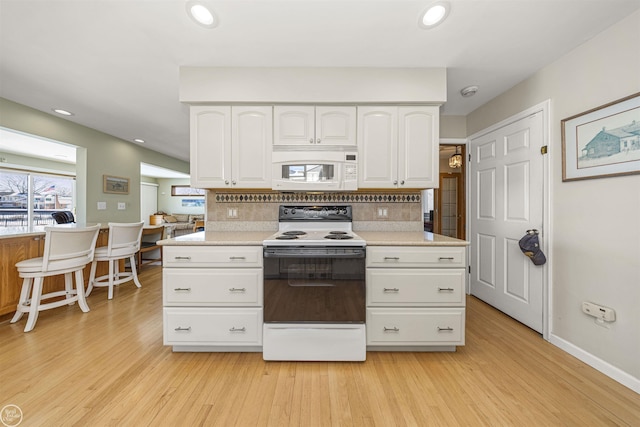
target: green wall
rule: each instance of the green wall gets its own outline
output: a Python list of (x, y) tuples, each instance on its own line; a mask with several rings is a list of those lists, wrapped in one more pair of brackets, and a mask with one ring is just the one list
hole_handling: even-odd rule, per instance
[[(78, 146), (76, 168), (77, 190), (77, 215), (79, 221), (106, 223), (110, 221), (117, 222), (133, 222), (140, 220), (140, 161), (189, 174), (189, 163), (141, 147), (135, 144), (103, 133), (5, 99), (0, 98), (0, 126), (6, 128)], [(122, 195), (103, 193), (103, 178), (104, 174), (130, 178), (130, 194)], [(98, 201), (107, 202), (107, 210), (97, 210)], [(120, 201), (126, 204), (126, 210), (118, 210), (117, 205)]]

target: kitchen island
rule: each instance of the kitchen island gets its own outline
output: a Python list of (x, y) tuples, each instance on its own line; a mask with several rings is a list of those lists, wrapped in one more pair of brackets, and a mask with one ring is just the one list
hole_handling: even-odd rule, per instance
[[(174, 351), (262, 351), (263, 295), (263, 243), (274, 231), (205, 231), (159, 241), (158, 245), (165, 246), (163, 277), (164, 313), (164, 344), (173, 346)], [(466, 255), (469, 242), (427, 232), (356, 231), (366, 242), (367, 251), (366, 272), (367, 351), (455, 351), (456, 346), (464, 345), (465, 331)]]

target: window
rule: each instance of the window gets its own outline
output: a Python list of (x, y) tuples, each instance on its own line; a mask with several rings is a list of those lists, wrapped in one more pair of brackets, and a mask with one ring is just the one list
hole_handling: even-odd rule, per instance
[(75, 213), (75, 178), (70, 176), (54, 175), (5, 169), (0, 169), (0, 227), (24, 227), (50, 225), (55, 224), (51, 214), (56, 211), (67, 210)]
[(193, 188), (187, 185), (171, 185), (171, 196), (205, 196), (205, 190), (203, 189)]

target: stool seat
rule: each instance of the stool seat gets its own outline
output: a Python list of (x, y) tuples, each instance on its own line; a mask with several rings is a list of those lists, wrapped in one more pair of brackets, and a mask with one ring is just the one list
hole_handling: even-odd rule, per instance
[[(100, 224), (91, 227), (79, 228), (45, 227), (44, 256), (21, 261), (15, 264), (19, 274), (23, 281), (21, 292), (15, 314), (10, 323), (14, 323), (21, 319), (24, 313), (28, 313), (28, 317), (24, 332), (29, 332), (34, 328), (40, 311), (46, 310), (66, 305), (71, 305), (77, 301), (83, 312), (88, 312), (89, 308), (85, 300), (83, 271), (84, 267), (93, 260)], [(44, 278), (56, 275), (64, 275), (65, 290), (42, 294)], [(42, 302), (62, 295), (64, 299), (46, 303)], [(76, 289), (73, 289), (73, 276), (75, 272)]]
[[(136, 223), (109, 223), (109, 238), (108, 245), (104, 247), (96, 248), (90, 274), (89, 284), (87, 289), (86, 296), (90, 295), (94, 287), (108, 287), (108, 299), (113, 299), (114, 286), (133, 280), (134, 284), (139, 288), (141, 287), (137, 274), (135, 262), (135, 255), (139, 251), (142, 232), (144, 222)], [(96, 277), (97, 262), (109, 262), (108, 274), (102, 276)], [(129, 259), (131, 268), (131, 272), (119, 272), (119, 260)]]

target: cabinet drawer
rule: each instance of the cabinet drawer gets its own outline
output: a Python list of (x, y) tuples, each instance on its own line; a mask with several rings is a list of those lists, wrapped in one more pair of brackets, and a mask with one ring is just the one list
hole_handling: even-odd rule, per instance
[(227, 308), (163, 308), (164, 345), (262, 345), (262, 308), (245, 308), (241, 309)]
[(425, 308), (421, 309), (391, 308), (367, 308), (367, 345), (387, 345), (391, 346), (406, 345), (464, 345), (465, 309), (461, 308)]
[(465, 306), (465, 269), (418, 269), (414, 268), (398, 269), (368, 268), (366, 273), (367, 297), (367, 306)]
[(163, 305), (168, 306), (262, 306), (263, 273), (261, 268), (226, 268), (216, 269), (194, 268), (163, 268)]
[(212, 267), (225, 268), (262, 267), (262, 246), (257, 246), (164, 246), (163, 259), (163, 266), (168, 267)]
[(436, 247), (406, 246), (369, 246), (367, 249), (367, 267), (374, 267), (400, 268), (415, 267), (437, 267), (442, 268), (457, 267), (455, 268), (465, 267), (466, 263), (465, 255), (466, 251), (466, 247), (454, 247), (440, 246)]

